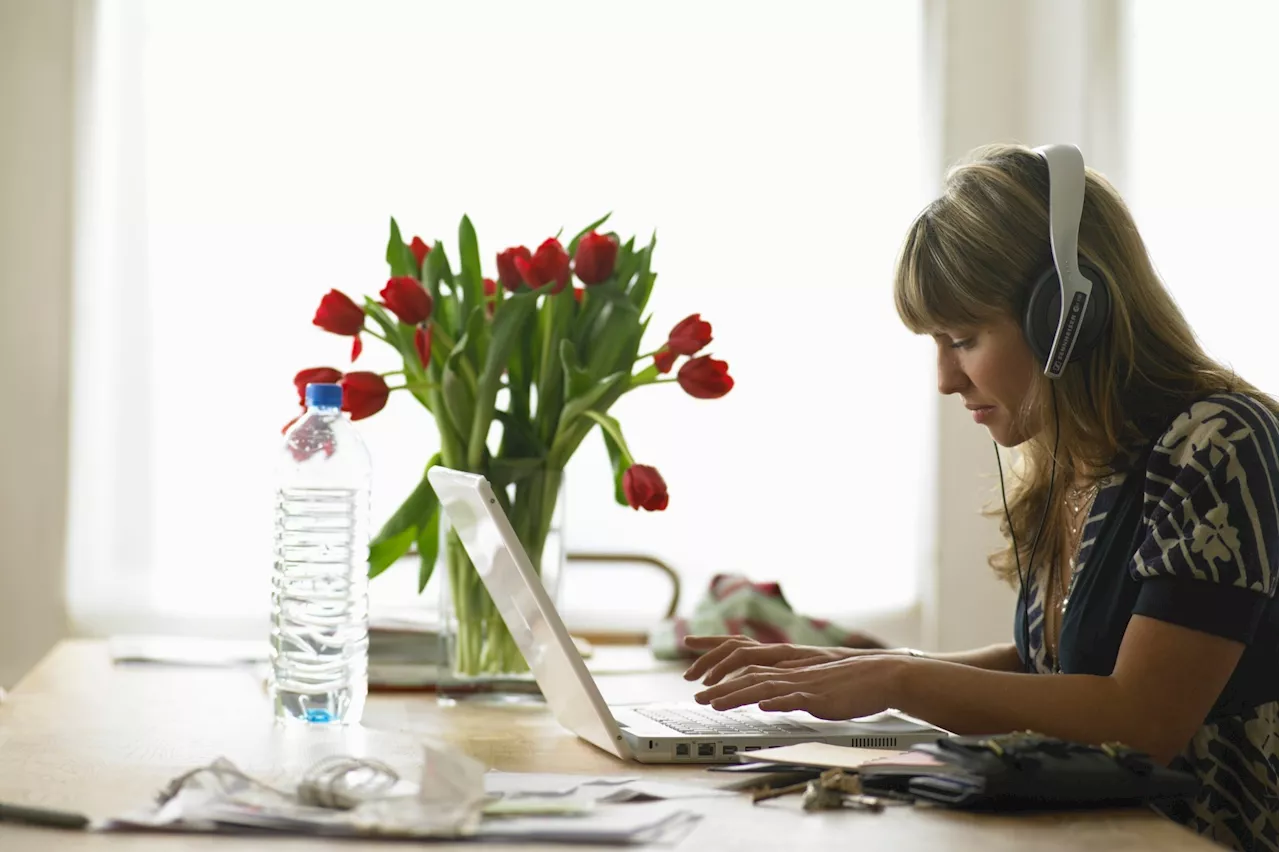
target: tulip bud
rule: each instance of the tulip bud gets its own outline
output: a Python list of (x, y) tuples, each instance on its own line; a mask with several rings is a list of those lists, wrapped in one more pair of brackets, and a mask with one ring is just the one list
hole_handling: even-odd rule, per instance
[(647, 511), (659, 511), (667, 509), (669, 498), (666, 483), (655, 467), (633, 463), (623, 474), (623, 490), (628, 504), (635, 510), (643, 508)]
[(591, 231), (580, 239), (576, 248), (574, 259), (574, 271), (578, 278), (588, 285), (600, 284), (605, 281), (613, 274), (619, 245), (612, 237)]

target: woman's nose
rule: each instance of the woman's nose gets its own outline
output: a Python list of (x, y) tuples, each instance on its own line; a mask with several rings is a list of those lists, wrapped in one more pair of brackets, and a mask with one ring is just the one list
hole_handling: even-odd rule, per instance
[(963, 391), (969, 384), (967, 376), (957, 363), (949, 351), (939, 351), (937, 369), (938, 375), (938, 389), (940, 394), (949, 395)]

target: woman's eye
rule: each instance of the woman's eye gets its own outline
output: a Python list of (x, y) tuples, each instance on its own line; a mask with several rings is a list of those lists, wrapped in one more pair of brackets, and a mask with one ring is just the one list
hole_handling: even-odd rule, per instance
[(974, 342), (973, 338), (967, 338), (965, 339), (951, 342), (950, 347), (953, 349), (962, 349), (966, 350), (972, 348)]

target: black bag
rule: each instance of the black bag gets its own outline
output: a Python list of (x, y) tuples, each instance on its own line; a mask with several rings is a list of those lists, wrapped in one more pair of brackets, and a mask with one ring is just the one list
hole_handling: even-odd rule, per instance
[(911, 757), (866, 764), (859, 771), (865, 793), (907, 794), (916, 799), (959, 808), (996, 810), (1051, 809), (1128, 805), (1194, 795), (1200, 783), (1194, 776), (1157, 765), (1145, 754), (1119, 744), (1088, 746), (1029, 732), (993, 736), (944, 738), (910, 748)]

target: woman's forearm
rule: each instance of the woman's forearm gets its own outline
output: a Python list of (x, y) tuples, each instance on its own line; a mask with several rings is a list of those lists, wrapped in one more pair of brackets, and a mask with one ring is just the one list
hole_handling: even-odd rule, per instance
[(1011, 643), (1003, 643), (959, 652), (943, 653), (930, 653), (923, 655), (928, 659), (944, 662), (948, 662), (987, 670), (1009, 672), (1019, 672), (1023, 670), (1022, 663), (1015, 646)]
[(993, 671), (979, 667), (927, 659), (893, 658), (896, 670), (892, 676), (893, 707), (958, 734), (991, 734), (1026, 729), (1069, 740), (1096, 744), (1116, 740), (1149, 753), (1164, 763), (1174, 755), (1158, 753), (1166, 745), (1153, 739), (1145, 714), (1135, 707), (1114, 678), (1085, 675), (1050, 676)]

